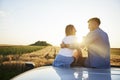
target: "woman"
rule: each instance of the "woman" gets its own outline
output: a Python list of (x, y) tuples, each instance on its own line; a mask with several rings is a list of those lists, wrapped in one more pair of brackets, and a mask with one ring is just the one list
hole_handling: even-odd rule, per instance
[[(53, 63), (53, 66), (58, 67), (72, 67), (70, 66), (74, 64), (72, 63), (75, 63), (77, 61), (79, 54), (77, 50), (75, 49), (65, 48), (61, 48), (61, 49), (55, 59)], [(71, 25), (67, 25), (65, 31), (66, 35), (64, 39), (63, 38), (62, 43), (66, 44), (70, 44), (68, 45), (73, 44), (77, 44), (77, 39), (75, 35), (76, 35), (76, 30), (74, 26), (70, 24)]]

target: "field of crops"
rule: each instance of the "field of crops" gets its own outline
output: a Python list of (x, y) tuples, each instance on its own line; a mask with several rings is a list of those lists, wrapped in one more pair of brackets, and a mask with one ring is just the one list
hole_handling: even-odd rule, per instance
[[(47, 65), (51, 65), (54, 60), (54, 59), (56, 55), (60, 49), (59, 47), (51, 46), (44, 47), (42, 46), (43, 47), (35, 46), (0, 46), (0, 79), (3, 80), (8, 80), (13, 77), (27, 70), (26, 69), (25, 63), (29, 62), (34, 63), (34, 67), (38, 67)], [(115, 66), (119, 66), (120, 68), (120, 49), (118, 48), (111, 48), (111, 65)]]
[(18, 54), (29, 53), (34, 51), (39, 50), (45, 47), (46, 46), (0, 46), (0, 55), (9, 55), (13, 54), (11, 55)]
[[(51, 65), (51, 64), (53, 61), (56, 55), (57, 52), (58, 54), (59, 48), (50, 46), (45, 47), (43, 46), (39, 47), (41, 46), (0, 46), (1, 47), (0, 50), (1, 48), (0, 59), (0, 79), (3, 80), (8, 80), (13, 77), (27, 70), (29, 69), (27, 69), (25, 64), (29, 62), (31, 62), (35, 64), (34, 68), (35, 67), (38, 67), (46, 65)], [(15, 51), (17, 51), (16, 53), (15, 55)], [(29, 51), (30, 48), (30, 53)], [(5, 51), (6, 49), (6, 53)]]

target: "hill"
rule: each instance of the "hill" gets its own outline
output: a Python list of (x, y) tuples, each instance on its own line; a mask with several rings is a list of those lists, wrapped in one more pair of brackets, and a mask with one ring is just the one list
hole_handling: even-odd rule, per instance
[(45, 41), (38, 41), (32, 44), (29, 45), (31, 46), (53, 46)]

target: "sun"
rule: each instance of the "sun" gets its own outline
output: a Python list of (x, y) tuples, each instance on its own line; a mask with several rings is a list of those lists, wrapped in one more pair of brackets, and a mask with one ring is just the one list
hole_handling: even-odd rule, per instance
[(82, 36), (78, 35), (76, 35), (78, 43), (81, 43), (83, 39)]
[(82, 30), (77, 32), (76, 34), (77, 40), (78, 38), (78, 43), (81, 43), (84, 39), (83, 38), (87, 35), (88, 31), (89, 30), (84, 29)]

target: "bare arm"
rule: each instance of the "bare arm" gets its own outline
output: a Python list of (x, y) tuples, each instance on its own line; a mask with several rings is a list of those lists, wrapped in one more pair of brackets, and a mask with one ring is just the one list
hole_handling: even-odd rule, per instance
[(64, 42), (63, 42), (60, 44), (61, 48), (69, 48), (70, 45), (68, 44), (64, 44)]
[(60, 44), (61, 48), (66, 48), (75, 49), (79, 49), (81, 47), (79, 43), (71, 44), (64, 44), (64, 42), (63, 42)]

